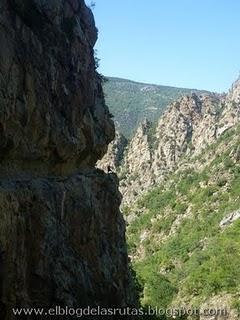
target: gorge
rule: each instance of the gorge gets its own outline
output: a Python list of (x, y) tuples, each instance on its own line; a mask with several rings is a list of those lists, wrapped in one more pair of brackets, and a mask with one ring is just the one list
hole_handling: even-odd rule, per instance
[[(240, 274), (239, 273), (239, 245), (240, 169), (239, 156), (240, 80), (238, 79), (227, 94), (210, 93), (198, 95), (194, 93), (180, 98), (169, 105), (156, 124), (146, 120), (142, 122), (131, 139), (127, 142), (121, 134), (117, 134), (115, 141), (110, 144), (108, 152), (98, 164), (101, 168), (105, 168), (108, 162), (120, 176), (120, 189), (123, 195), (122, 209), (128, 224), (127, 234), (129, 253), (139, 281), (142, 287), (140, 295), (142, 304), (171, 310), (182, 307), (188, 310), (209, 308), (229, 310), (227, 315), (213, 315), (211, 319), (238, 319)], [(209, 317), (198, 314), (195, 318), (190, 316), (186, 319), (209, 319)]]
[[(98, 73), (98, 65), (94, 50), (98, 35), (92, 11), (83, 0), (1, 0), (0, 5), (0, 273), (0, 320), (15, 320), (13, 308), (42, 308), (43, 312), (54, 306), (73, 308), (97, 307), (157, 309), (161, 310), (188, 309), (228, 310), (226, 314), (169, 315), (143, 316), (138, 319), (183, 320), (238, 320), (240, 310), (240, 78), (234, 83), (228, 93), (215, 93), (204, 90), (181, 88), (134, 82), (129, 80), (104, 76)], [(97, 319), (93, 314), (85, 319)], [(69, 314), (62, 319), (73, 319)], [(34, 318), (31, 314), (26, 319)]]

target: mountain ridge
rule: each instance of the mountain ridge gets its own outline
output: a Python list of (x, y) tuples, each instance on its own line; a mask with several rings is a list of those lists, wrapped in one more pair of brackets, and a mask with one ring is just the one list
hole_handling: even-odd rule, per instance
[(191, 89), (145, 83), (114, 77), (105, 78), (109, 81), (105, 81), (103, 85), (106, 103), (108, 106), (115, 119), (115, 124), (118, 131), (119, 131), (128, 138), (131, 138), (138, 126), (143, 120), (144, 118), (148, 118), (150, 121), (155, 122), (159, 118), (166, 108), (169, 103), (187, 94), (197, 93), (200, 94), (210, 94), (212, 93), (206, 90)]
[(145, 82), (124, 78), (119, 77), (115, 76), (109, 76), (105, 75), (104, 78), (105, 76), (106, 81), (110, 80), (115, 80), (121, 82), (129, 82), (141, 85), (145, 85), (150, 86), (168, 88), (179, 89), (196, 91), (210, 93), (221, 94), (220, 92), (203, 89), (187, 87), (183, 87), (175, 85), (170, 85), (158, 84), (150, 82)]

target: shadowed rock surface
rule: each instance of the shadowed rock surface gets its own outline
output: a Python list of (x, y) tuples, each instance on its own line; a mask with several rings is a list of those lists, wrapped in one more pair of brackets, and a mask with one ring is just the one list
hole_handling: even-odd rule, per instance
[(102, 89), (100, 80), (95, 70), (95, 63), (93, 53), (93, 46), (97, 38), (97, 33), (91, 11), (86, 7), (83, 1), (27, 1), (7, 0), (1, 6), (1, 36), (0, 67), (1, 90), (0, 97), (1, 110), (0, 117), (0, 128), (1, 144), (0, 148), (2, 172), (14, 175), (20, 171), (40, 170), (44, 173), (68, 173), (81, 166), (93, 166), (97, 159), (101, 158), (107, 149), (107, 145), (114, 138), (114, 126), (109, 117), (109, 111), (104, 105)]
[(116, 171), (121, 165), (123, 161), (124, 157), (124, 153), (128, 143), (128, 140), (122, 134), (117, 131), (116, 130), (116, 135), (114, 141), (113, 141), (109, 144), (107, 153), (104, 156), (99, 162), (98, 160), (97, 166), (103, 170), (107, 171), (109, 166), (112, 170)]
[(96, 161), (106, 153), (108, 144), (114, 137), (114, 126), (104, 101), (100, 78), (96, 72), (93, 50), (97, 35), (92, 13), (82, 0), (54, 1), (2, 0), (0, 6), (0, 218), (0, 319), (13, 319), (11, 307), (49, 307), (56, 305), (73, 307), (92, 306), (124, 306), (133, 304), (134, 300), (128, 266), (125, 242), (125, 226), (119, 207), (121, 201), (117, 177), (113, 174), (108, 175), (94, 168)]

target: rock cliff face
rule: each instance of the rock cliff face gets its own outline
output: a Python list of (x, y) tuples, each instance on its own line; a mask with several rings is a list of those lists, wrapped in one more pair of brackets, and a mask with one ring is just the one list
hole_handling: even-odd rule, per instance
[(141, 125), (125, 150), (125, 155), (121, 165), (117, 170), (120, 174), (121, 182), (121, 190), (124, 196), (124, 203), (128, 204), (135, 200), (137, 196), (148, 190), (151, 186), (163, 181), (166, 175), (177, 168), (183, 161), (185, 156), (189, 156), (194, 157), (200, 154), (202, 150), (215, 141), (227, 130), (239, 122), (240, 114), (239, 102), (240, 82), (239, 80), (233, 84), (232, 88), (227, 95), (221, 95), (215, 94), (200, 96), (193, 94), (190, 96), (185, 96), (170, 105), (158, 122), (155, 129), (146, 121)]
[(227, 95), (224, 100), (225, 108), (224, 108), (222, 116), (220, 120), (218, 131), (218, 135), (225, 131), (229, 128), (232, 127), (238, 123), (240, 118), (240, 79), (239, 79), (233, 83), (232, 87)]
[(125, 226), (119, 207), (121, 201), (117, 177), (113, 174), (108, 175), (93, 166), (106, 153), (108, 143), (114, 138), (114, 126), (104, 102), (100, 78), (96, 72), (93, 50), (97, 35), (92, 13), (82, 0), (48, 1), (32, 0), (2, 0), (0, 6), (0, 220), (0, 319), (12, 319), (11, 307), (50, 307), (55, 304), (79, 307), (88, 305), (123, 306), (133, 303), (133, 298), (127, 261), (127, 255), (125, 243)]
[(31, 169), (48, 173), (68, 173), (82, 166), (93, 166), (97, 160), (105, 153), (108, 143), (114, 138), (114, 126), (104, 105), (101, 85), (95, 70), (95, 64), (93, 54), (93, 46), (97, 38), (97, 34), (92, 14), (82, 1), (41, 1), (13, 0), (1, 2), (1, 42), (0, 61), (1, 87), (0, 102), (1, 106), (0, 123), (1, 145), (1, 170), (13, 175), (17, 172)]
[(116, 130), (116, 135), (114, 141), (113, 141), (109, 144), (107, 153), (106, 153), (102, 159), (98, 161), (97, 166), (102, 169), (104, 170), (108, 170), (109, 165), (112, 170), (117, 171), (118, 169), (121, 165), (124, 158), (124, 153), (128, 143), (128, 141), (122, 134), (117, 131)]
[(139, 127), (135, 134), (133, 138), (130, 142), (126, 151), (122, 167), (120, 167), (121, 191), (123, 195), (124, 201), (127, 203), (134, 199), (145, 190), (146, 190), (154, 183), (154, 179), (152, 174), (151, 167), (153, 159), (153, 153), (151, 147), (151, 140), (150, 136), (151, 124), (149, 121), (145, 120)]

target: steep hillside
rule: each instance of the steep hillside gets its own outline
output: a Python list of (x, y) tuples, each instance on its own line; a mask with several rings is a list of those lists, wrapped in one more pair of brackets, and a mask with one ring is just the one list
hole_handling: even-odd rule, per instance
[[(127, 230), (129, 251), (137, 277), (142, 287), (141, 294), (142, 305), (147, 306), (165, 308), (183, 307), (190, 308), (226, 308), (229, 314), (223, 317), (217, 316), (212, 317), (213, 320), (238, 320), (237, 310), (240, 306), (240, 275), (239, 271), (240, 259), (240, 130), (240, 80), (237, 80), (227, 95), (218, 95), (214, 94), (202, 96), (195, 95), (185, 96), (171, 104), (154, 127), (148, 120), (143, 121), (126, 147), (120, 165), (116, 167), (119, 177), (124, 200), (123, 207), (128, 226)], [(108, 162), (112, 153), (110, 147), (101, 164)], [(187, 319), (210, 319), (205, 314)], [(115, 149), (121, 149), (119, 144)], [(183, 315), (180, 319), (186, 319)]]
[(116, 125), (118, 130), (127, 137), (130, 137), (135, 131), (138, 125), (146, 118), (153, 122), (157, 120), (166, 108), (169, 103), (184, 95), (190, 94), (193, 92), (200, 93), (208, 93), (205, 91), (201, 91), (193, 89), (188, 89), (140, 83), (118, 78), (113, 78), (109, 77), (104, 85), (104, 90), (106, 101), (111, 113), (114, 115)]
[[(147, 120), (143, 121), (138, 128), (135, 134), (125, 148), (123, 159), (120, 164), (115, 170), (119, 173), (121, 190), (125, 204), (130, 204), (138, 197), (155, 184), (163, 181), (167, 173), (175, 171), (179, 162), (185, 157), (193, 157), (199, 154), (206, 147), (214, 142), (227, 130), (236, 124), (240, 120), (239, 103), (240, 80), (234, 83), (232, 88), (227, 95), (222, 95), (214, 94), (199, 96), (195, 94), (188, 96), (184, 96), (170, 104), (157, 123), (153, 125)], [(102, 160), (101, 165), (111, 162), (112, 153), (110, 147), (108, 152)], [(118, 145), (120, 141), (115, 141), (118, 150), (122, 148)]]
[[(89, 306), (125, 306), (134, 303), (133, 289), (129, 270), (125, 238), (125, 224), (119, 208), (121, 196), (118, 190), (118, 180), (115, 174), (106, 174), (95, 167), (96, 161), (102, 157), (115, 134), (114, 125), (104, 101), (100, 77), (96, 72), (93, 49), (97, 36), (93, 15), (82, 0), (50, 1), (32, 0), (2, 0), (0, 6), (0, 216), (0, 320), (16, 319), (11, 308), (43, 308), (48, 313), (48, 308), (56, 306), (77, 308)], [(19, 316), (18, 319), (35, 319), (34, 315), (27, 317)], [(65, 315), (63, 319), (69, 319), (74, 317)]]
[(187, 306), (202, 307), (206, 306), (227, 308), (229, 312), (228, 317), (222, 318), (215, 317), (210, 319), (238, 319), (237, 310), (240, 306), (240, 197), (240, 127), (236, 126), (222, 135), (219, 139), (199, 155), (192, 158), (186, 158), (175, 173), (168, 176), (164, 184), (160, 184), (141, 198), (134, 207), (125, 212), (129, 220), (128, 233), (128, 243), (135, 270), (143, 287), (142, 304), (147, 305), (165, 307)]

